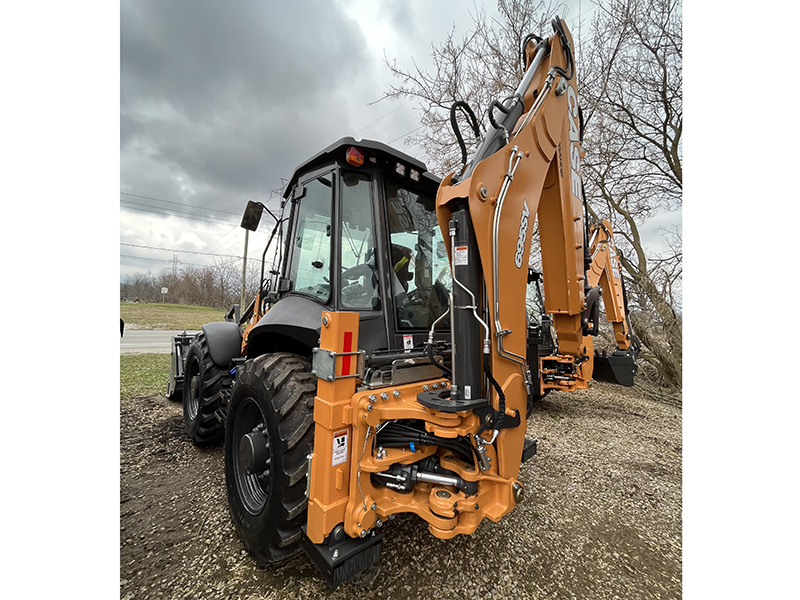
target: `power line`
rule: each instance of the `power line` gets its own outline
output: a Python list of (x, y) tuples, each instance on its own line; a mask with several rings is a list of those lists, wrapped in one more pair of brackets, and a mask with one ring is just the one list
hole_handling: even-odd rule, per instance
[[(211, 215), (202, 215), (202, 217), (192, 216), (183, 216), (194, 214), (183, 211), (178, 211), (161, 207), (156, 207), (148, 204), (144, 204), (122, 199), (121, 204), (122, 208), (147, 212), (160, 215), (173, 216), (173, 217), (211, 223), (240, 224), (240, 222), (221, 218)], [(227, 211), (218, 211), (230, 214), (238, 214)], [(206, 210), (216, 210), (214, 209), (203, 209)], [(141, 197), (148, 198), (143, 196), (137, 196)]]
[(145, 249), (158, 250), (173, 252), (199, 255), (203, 255), (223, 257), (241, 259), (241, 256), (210, 253), (206, 252), (190, 251), (169, 248), (146, 246), (120, 242), (120, 245)]
[[(167, 262), (172, 263), (174, 259), (164, 259), (150, 258), (138, 256), (129, 255), (125, 254), (120, 254), (120, 257), (129, 258), (144, 261), (150, 261)], [(205, 265), (193, 263), (189, 263), (179, 260), (178, 262), (182, 265), (201, 267), (207, 267), (211, 265)]]
[(239, 213), (218, 209), (208, 208), (190, 204), (186, 203), (171, 201), (153, 197), (131, 193), (121, 191), (120, 193), (123, 195), (129, 196), (161, 202), (173, 204), (186, 207), (199, 208), (203, 210), (218, 212), (235, 215), (239, 216)]
[(208, 251), (215, 250), (220, 250), (224, 247), (227, 247), (231, 242), (230, 240), (214, 248), (216, 244), (222, 241), (222, 239), (226, 237), (240, 228), (238, 227), (234, 227), (224, 234), (212, 242), (208, 246)]
[(412, 113), (408, 115), (396, 121), (395, 121), (381, 130), (375, 134), (376, 136), (386, 131), (392, 127), (406, 120), (415, 115)]
[[(125, 192), (119, 192), (124, 195), (161, 202), (178, 205), (179, 206), (217, 212), (234, 215), (238, 217), (241, 213), (218, 209), (209, 208), (191, 204), (166, 200), (154, 197)], [(275, 196), (271, 195), (269, 199), (264, 203), (260, 203), (265, 206)], [(211, 218), (217, 218), (211, 215), (202, 215)], [(128, 200), (120, 200), (131, 203), (136, 204)], [(144, 204), (138, 204), (141, 206), (151, 206)], [(272, 190), (273, 195), (277, 190)], [(281, 178), (282, 182), (287, 180)], [(179, 213), (184, 211), (175, 211)], [(184, 213), (188, 215), (193, 213)], [(152, 207), (155, 208), (162, 208), (160, 207)]]
[(354, 134), (354, 136), (357, 135), (370, 127), (380, 121), (409, 103), (413, 99), (409, 99), (404, 103), (384, 115), (375, 121), (371, 123)]
[(217, 224), (220, 223), (225, 223), (230, 224), (237, 222), (230, 220), (219, 219), (209, 215), (207, 218), (184, 216), (158, 210), (153, 207), (149, 209), (143, 208), (138, 208), (134, 206), (122, 205), (122, 208), (133, 210), (168, 216), (172, 216), (181, 219), (185, 219), (211, 223)]
[[(155, 207), (147, 204), (143, 204), (127, 200), (122, 200), (122, 206), (126, 208), (133, 208), (131, 205), (144, 207), (154, 209), (152, 212), (158, 211), (157, 214), (165, 214), (170, 216), (187, 215), (194, 215), (195, 213), (183, 211), (179, 211), (172, 209), (168, 209), (160, 207)], [(234, 221), (217, 217), (212, 215), (202, 215), (210, 220), (227, 223), (233, 223)], [(172, 212), (163, 212), (168, 210)]]
[(415, 132), (423, 127), (423, 125), (420, 125), (420, 126), (388, 142), (390, 144)]

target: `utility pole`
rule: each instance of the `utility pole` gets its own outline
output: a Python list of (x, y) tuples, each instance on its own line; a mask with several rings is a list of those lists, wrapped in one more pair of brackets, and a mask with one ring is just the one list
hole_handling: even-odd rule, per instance
[(240, 309), (240, 315), (244, 313), (245, 307), (246, 279), (246, 269), (248, 248), (249, 234), (249, 229), (245, 229), (245, 237), (244, 250), (243, 261), (242, 284), (241, 296)]
[(246, 269), (249, 234), (250, 231), (256, 231), (261, 218), (262, 212), (265, 206), (259, 202), (248, 201), (248, 203), (240, 226), (246, 230), (243, 260), (242, 285), (240, 308), (240, 317), (244, 312), (245, 308), (246, 276)]

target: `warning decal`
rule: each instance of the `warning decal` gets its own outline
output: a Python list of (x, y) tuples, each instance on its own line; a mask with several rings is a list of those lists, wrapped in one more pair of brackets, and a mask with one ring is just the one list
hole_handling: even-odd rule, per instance
[(331, 467), (348, 461), (348, 430), (343, 430), (335, 433), (334, 432), (332, 454), (332, 462)]
[(454, 261), (454, 265), (469, 265), (468, 252), (468, 246), (456, 246), (455, 249)]

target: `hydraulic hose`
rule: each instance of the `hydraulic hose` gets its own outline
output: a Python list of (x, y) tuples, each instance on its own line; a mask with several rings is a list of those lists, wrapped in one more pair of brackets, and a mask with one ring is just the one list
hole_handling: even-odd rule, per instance
[(431, 363), (438, 367), (444, 374), (447, 378), (452, 380), (452, 371), (446, 366), (442, 363), (438, 362), (435, 357), (432, 343), (428, 343), (426, 349), (429, 360), (430, 359)]
[(468, 157), (466, 145), (456, 119), (456, 112), (459, 108), (469, 117), (468, 121), (471, 126), (476, 138), (480, 138), (480, 132), (477, 120), (474, 113), (469, 105), (463, 101), (455, 101), (450, 109), (450, 122), (457, 139), (462, 155), (462, 164), (466, 165)]
[(463, 438), (459, 437), (454, 439), (443, 438), (409, 425), (398, 422), (391, 422), (382, 428), (376, 436), (376, 443), (386, 448), (391, 447), (406, 447), (413, 443), (422, 446), (437, 446), (459, 454), (469, 462), (477, 456), (471, 443)]
[(502, 427), (505, 415), (506, 401), (504, 393), (501, 387), (491, 374), (490, 365), (490, 360), (489, 355), (484, 355), (484, 372), (490, 383), (497, 393), (499, 398), (498, 409), (499, 415), (497, 421), (493, 426), (494, 429), (499, 431)]
[(565, 80), (569, 81), (574, 77), (575, 71), (575, 67), (571, 49), (561, 22), (560, 18), (558, 16), (552, 20), (552, 26), (555, 32), (559, 35), (564, 51), (567, 63), (567, 70), (566, 70), (559, 66), (552, 67), (552, 69), (563, 76)]

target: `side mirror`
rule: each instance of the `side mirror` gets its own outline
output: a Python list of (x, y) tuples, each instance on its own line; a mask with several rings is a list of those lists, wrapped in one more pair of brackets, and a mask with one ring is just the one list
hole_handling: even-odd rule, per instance
[(258, 227), (263, 210), (263, 204), (249, 201), (242, 219), (241, 226), (243, 228), (250, 231), (255, 231)]

